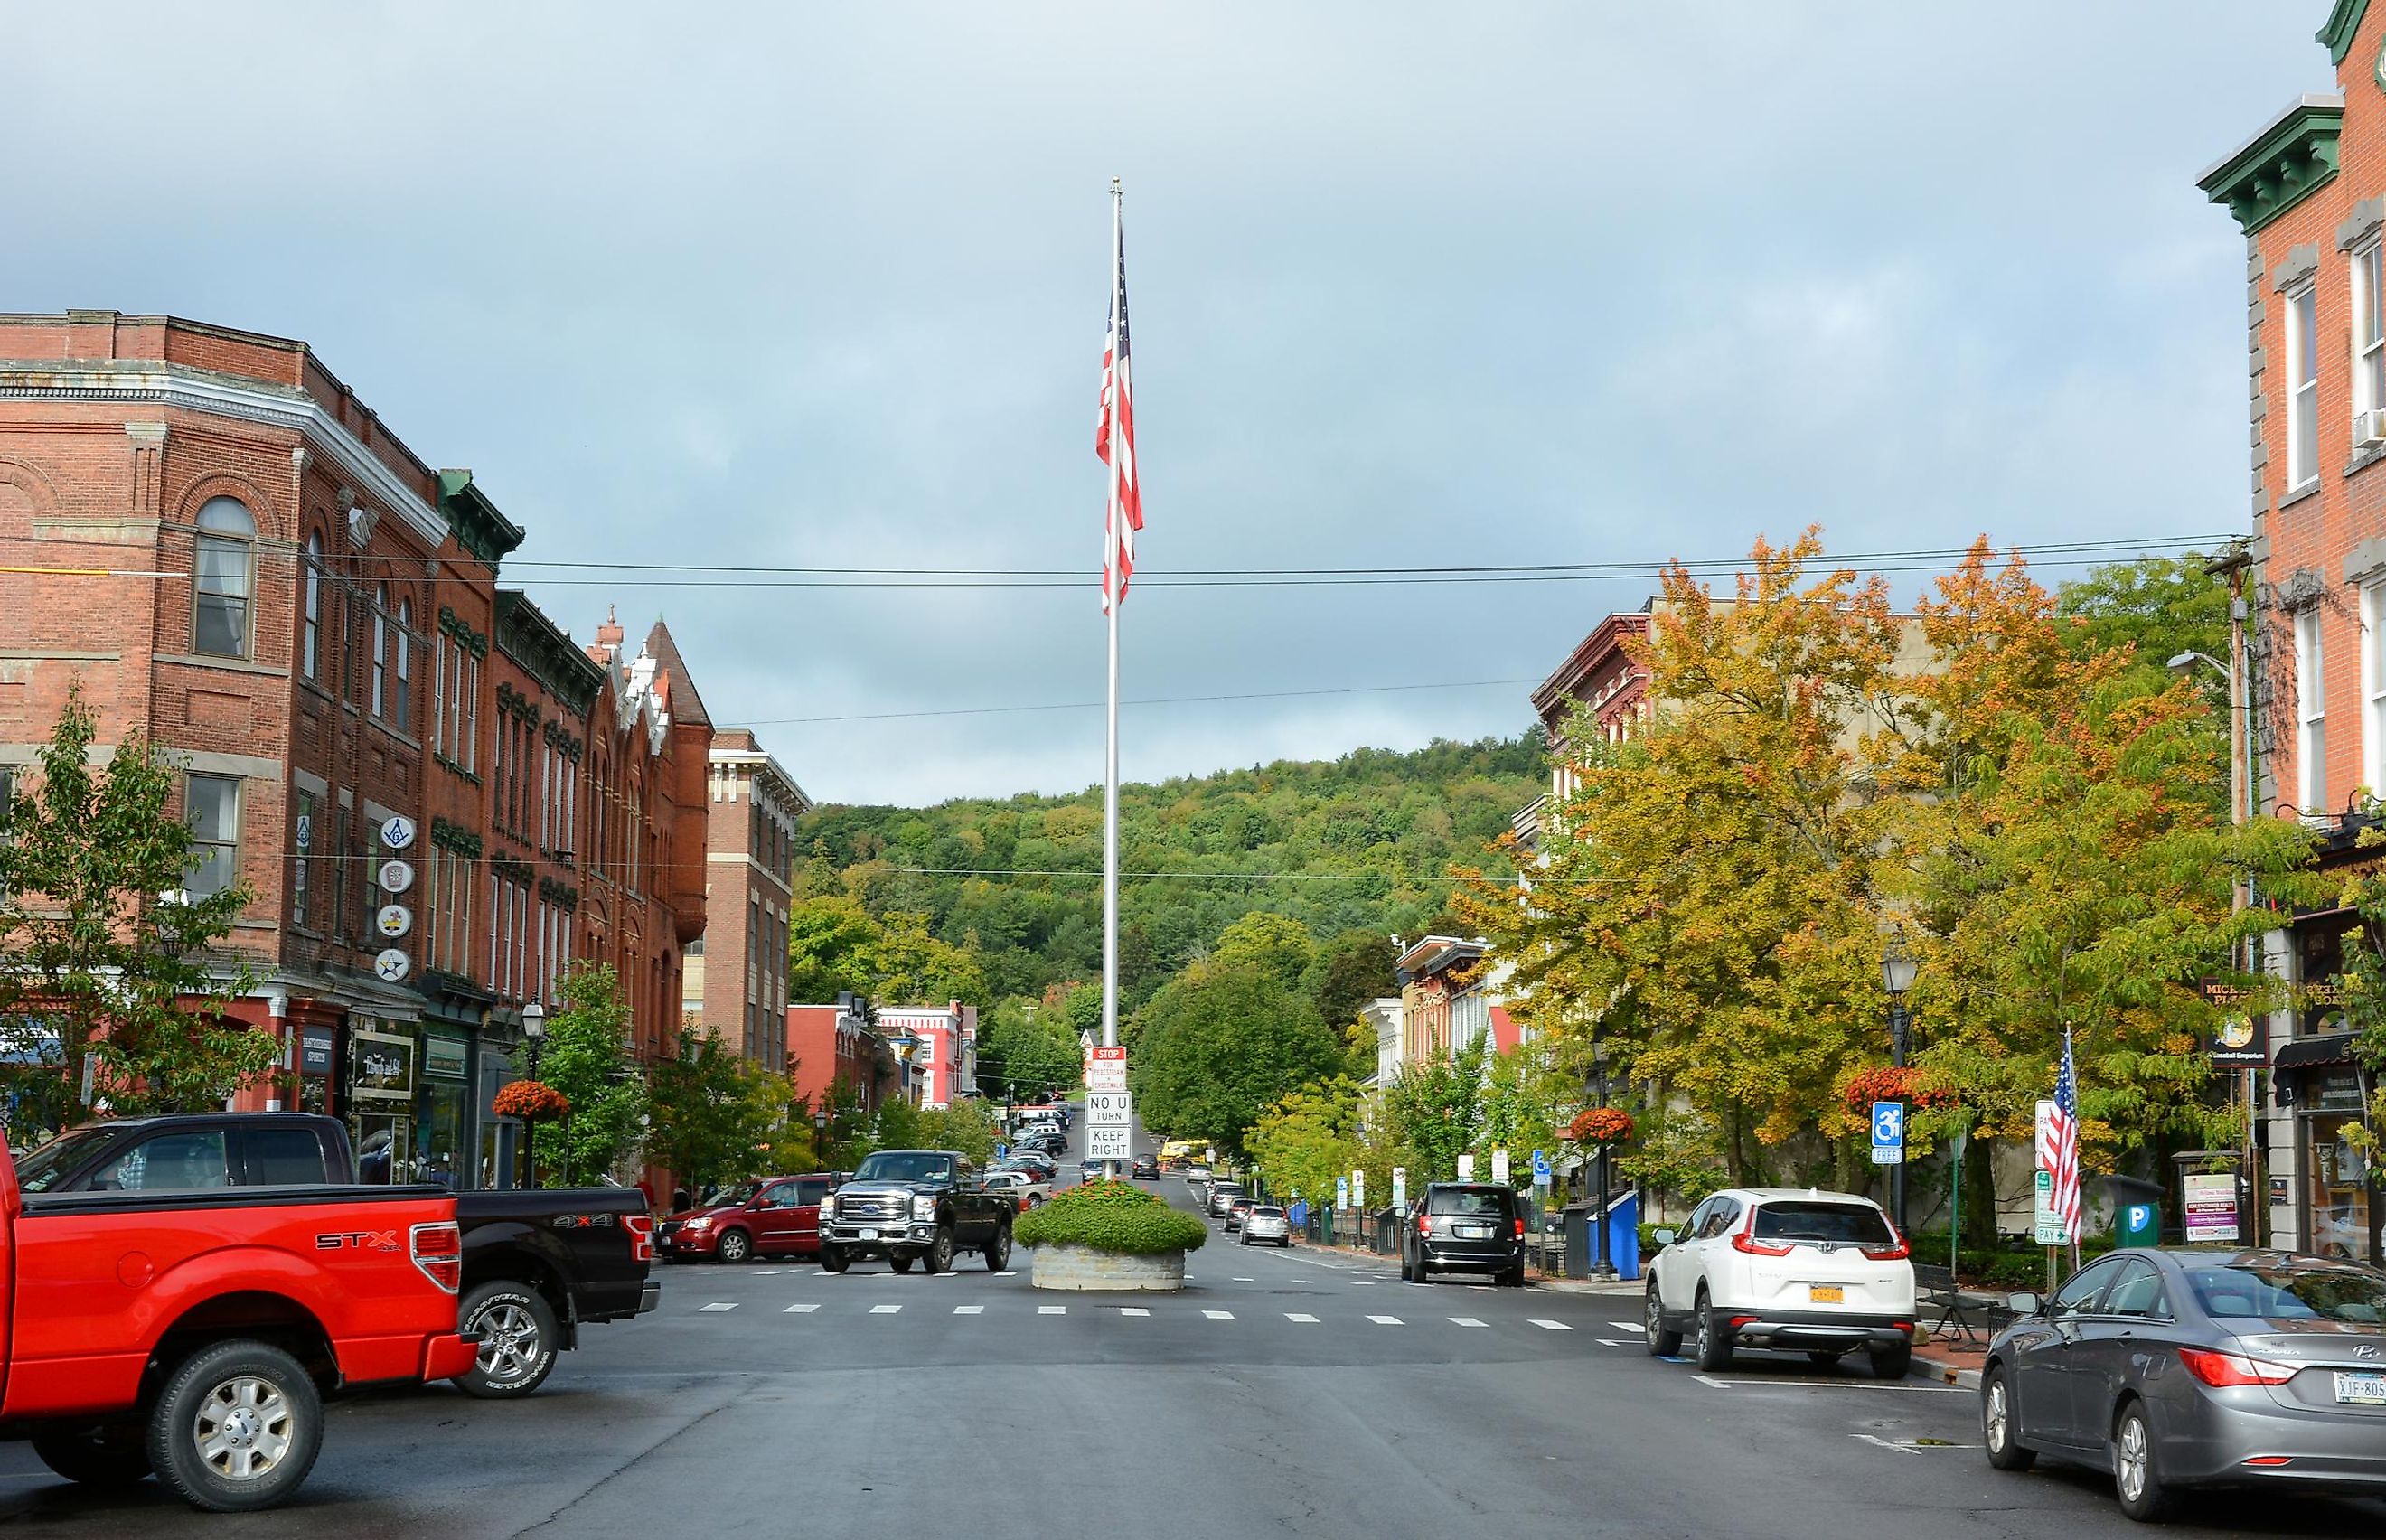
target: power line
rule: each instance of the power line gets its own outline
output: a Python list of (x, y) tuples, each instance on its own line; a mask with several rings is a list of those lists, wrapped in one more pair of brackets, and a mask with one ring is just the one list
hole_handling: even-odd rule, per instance
[[(1477, 681), (1394, 684), (1141, 698), (1121, 701), (1121, 705), (1136, 707), (1329, 696), (1375, 693), (1414, 692), (1531, 685), (1540, 682), (1533, 677)], [(739, 720), (743, 725), (760, 726), (822, 724), (1102, 708), (1104, 702), (1087, 701), (783, 719)]]

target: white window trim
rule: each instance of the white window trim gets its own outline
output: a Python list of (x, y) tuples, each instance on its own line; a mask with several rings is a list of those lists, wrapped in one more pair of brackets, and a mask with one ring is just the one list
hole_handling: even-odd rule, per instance
[(2386, 400), (2378, 399), (2380, 392), (2372, 386), (2371, 360), (2375, 358), (2386, 367), (2386, 325), (2379, 326), (2380, 339), (2365, 345), (2363, 332), (2381, 318), (2369, 315), (2369, 298), (2362, 281), (2365, 266), (2379, 263), (2380, 298), (2386, 298), (2386, 244), (2375, 237), (2351, 252), (2347, 276), (2351, 294), (2349, 348), (2352, 364), (2354, 413), (2357, 414), (2386, 408)]
[(2386, 647), (2386, 581), (2365, 585), (2361, 592), (2360, 637), (2363, 740), (2362, 745), (2363, 784), (2373, 796), (2386, 782), (2386, 657), (2380, 656)]
[[(2286, 292), (2284, 315), (2286, 338), (2286, 455), (2290, 492), (2317, 484), (2319, 475), (2317, 426), (2318, 341), (2316, 284), (2306, 282)], [(2303, 405), (2304, 365), (2302, 338), (2305, 329), (2298, 322), (2297, 307), (2311, 306), (2313, 318), (2314, 358), (2309, 360), (2312, 375), (2309, 404)], [(2314, 450), (2310, 466), (2297, 465), (2298, 446), (2302, 439), (2301, 423), (2304, 412), (2312, 415)]]
[[(2296, 728), (2297, 808), (2304, 815), (2325, 814), (2328, 810), (2325, 755), (2325, 654), (2319, 608), (2316, 606), (2297, 612), (2294, 623), (2296, 678)], [(2318, 730), (2321, 753), (2311, 753), (2315, 729)]]

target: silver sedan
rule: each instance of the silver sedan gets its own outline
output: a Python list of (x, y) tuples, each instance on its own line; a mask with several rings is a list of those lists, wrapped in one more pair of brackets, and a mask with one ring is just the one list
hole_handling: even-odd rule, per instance
[(2122, 1510), (2134, 1520), (2160, 1520), (2190, 1487), (2288, 1483), (2355, 1496), (2386, 1494), (2386, 1273), (2349, 1263), (2272, 1250), (2131, 1250), (2113, 1253), (2082, 1269), (2049, 1299), (2013, 1296), (2017, 1320), (1992, 1340), (1981, 1373), (1983, 1438), (1990, 1464), (2003, 1471), (2024, 1471), (2041, 1454), (2112, 1471)]
[(1279, 1207), (1255, 1207), (1249, 1210), (1243, 1221), (1240, 1244), (1248, 1246), (1256, 1241), (1272, 1241), (1283, 1248), (1290, 1246), (1290, 1224), (1285, 1209)]

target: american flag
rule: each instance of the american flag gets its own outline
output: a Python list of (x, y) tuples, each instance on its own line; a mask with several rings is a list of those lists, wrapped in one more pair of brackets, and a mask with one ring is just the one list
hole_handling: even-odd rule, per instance
[(1114, 213), (1114, 272), (1103, 352), (1100, 404), (1096, 444), (1098, 457), (1111, 467), (1106, 507), (1103, 606), (1106, 612), (1124, 597), (1133, 568), (1135, 533), (1144, 525), (1135, 453), (1127, 298), (1124, 268), (1123, 237)]
[(2049, 1121), (2049, 1168), (2053, 1176), (2053, 1206), (2070, 1243), (2077, 1246), (2081, 1231), (2081, 1187), (2078, 1157), (2077, 1087), (2070, 1032), (2066, 1027), (2063, 1057), (2055, 1088), (2053, 1113)]

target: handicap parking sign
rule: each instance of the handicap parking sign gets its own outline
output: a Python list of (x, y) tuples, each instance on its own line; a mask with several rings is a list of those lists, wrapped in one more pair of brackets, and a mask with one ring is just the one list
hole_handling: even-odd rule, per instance
[(1903, 1134), (1905, 1109), (1901, 1102), (1874, 1102), (1871, 1107), (1872, 1160), (1876, 1164), (1899, 1164), (1903, 1162)]

